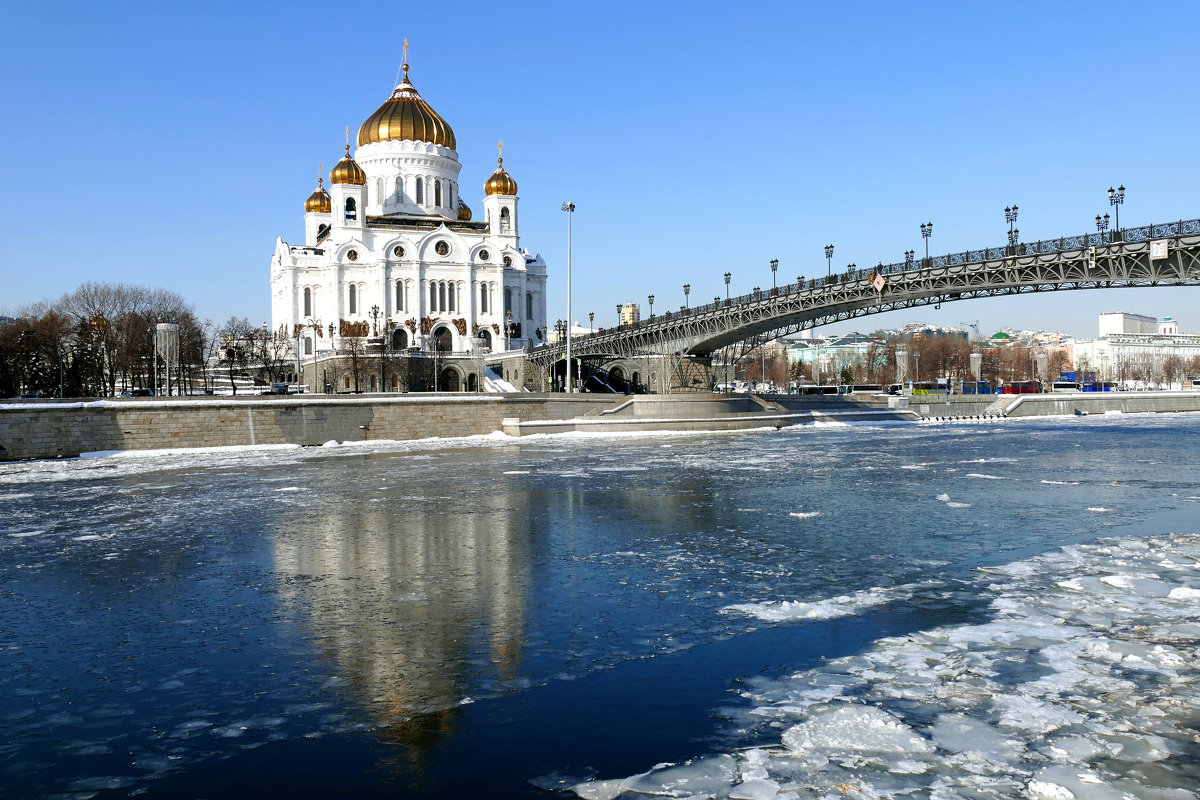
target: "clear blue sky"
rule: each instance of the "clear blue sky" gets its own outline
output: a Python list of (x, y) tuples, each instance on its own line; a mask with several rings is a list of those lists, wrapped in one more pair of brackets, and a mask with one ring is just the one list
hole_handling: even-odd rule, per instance
[[(611, 325), (617, 303), (656, 295), (656, 312), (681, 305), (686, 282), (694, 304), (724, 293), (722, 273), (732, 271), (734, 292), (771, 286), (769, 259), (780, 259), (780, 280), (825, 274), (824, 244), (835, 244), (834, 266), (900, 260), (905, 249), (922, 250), (918, 223), (934, 221), (933, 253), (1005, 243), (1004, 206), (1018, 203), (1023, 240), (1085, 232), (1108, 208), (1106, 189), (1126, 185), (1123, 224), (1199, 217), (1195, 41), (1200, 4), (1032, 3), (424, 3), (345, 5), (322, 3), (68, 3), (7, 5), (1, 145), (7, 157), (0, 313), (52, 298), (90, 279), (168, 288), (191, 300), (202, 318), (269, 315), (268, 264), (275, 238), (302, 240), (302, 203), (314, 187), (317, 161), (336, 162), (347, 124), (352, 131), (388, 97), (408, 37), (412, 81), (457, 133), (465, 200), (477, 210), (502, 137), (506, 166), (520, 184), (522, 245), (547, 257), (551, 278), (550, 318), (565, 317), (566, 220), (561, 201), (574, 201), (574, 319)], [(977, 319), (986, 332), (1004, 324), (1095, 336), (1097, 312), (1118, 309), (1179, 318), (1184, 331), (1200, 331), (1196, 290), (1157, 289), (1062, 293), (955, 303), (829, 326), (838, 332), (922, 319), (942, 325)]]

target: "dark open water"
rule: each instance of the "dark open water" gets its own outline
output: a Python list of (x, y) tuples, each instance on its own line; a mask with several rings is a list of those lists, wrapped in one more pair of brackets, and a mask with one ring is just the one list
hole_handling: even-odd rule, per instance
[(583, 797), (1067, 797), (1193, 798), (1200, 784), (1200, 623), (1200, 415), (1141, 415), (892, 427), (829, 427), (706, 436), (505, 438), (146, 455), (0, 465), (0, 795), (7, 797), (543, 797), (576, 786)]

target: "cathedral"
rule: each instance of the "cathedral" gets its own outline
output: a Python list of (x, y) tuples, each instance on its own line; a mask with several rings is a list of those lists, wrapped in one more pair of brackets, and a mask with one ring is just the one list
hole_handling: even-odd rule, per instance
[[(278, 238), (271, 262), (272, 327), (287, 332), (305, 363), (314, 361), (366, 345), (392, 353), (438, 354), (446, 359), (477, 357), (479, 353), (516, 350), (541, 344), (546, 332), (546, 264), (519, 247), (517, 183), (503, 166), (502, 149), (497, 168), (483, 184), (482, 219), (478, 221), (461, 194), (455, 136), (451, 126), (423, 99), (409, 79), (406, 57), (403, 78), (388, 99), (360, 125), (353, 154), (347, 137), (346, 152), (330, 171), (326, 190), (323, 175), (305, 204), (305, 243), (292, 245)], [(456, 385), (465, 388), (467, 375), (460, 368)]]

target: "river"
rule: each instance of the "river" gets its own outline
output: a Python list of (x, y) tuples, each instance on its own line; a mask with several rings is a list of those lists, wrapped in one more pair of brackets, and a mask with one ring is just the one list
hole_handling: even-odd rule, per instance
[(1200, 787), (1200, 415), (1119, 415), (965, 423), (829, 426), (705, 435), (503, 437), (121, 454), (71, 460), (0, 464), (0, 550), (0, 795), (15, 797), (424, 797), (1047, 798), (1195, 798)]

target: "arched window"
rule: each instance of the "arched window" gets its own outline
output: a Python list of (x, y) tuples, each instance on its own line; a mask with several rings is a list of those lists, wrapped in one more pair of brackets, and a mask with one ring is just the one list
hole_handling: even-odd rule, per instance
[(447, 310), (450, 312), (455, 312), (455, 307), (456, 291), (457, 287), (455, 283), (451, 282), (448, 286), (448, 306)]
[(356, 220), (357, 218), (356, 205), (355, 198), (350, 197), (345, 200), (345, 220)]
[(491, 332), (481, 328), (478, 333), (478, 336), (483, 343), (483, 346), (487, 352), (492, 350), (492, 337)]
[(486, 283), (480, 283), (480, 313), (488, 313), (488, 288)]
[(306, 287), (303, 291), (303, 315), (307, 317), (312, 315), (312, 289)]
[(379, 204), (383, 204), (386, 198), (385, 189), (385, 183), (383, 177), (376, 180), (375, 191), (375, 202)]
[(423, 196), (423, 179), (419, 177), (416, 180), (416, 204), (423, 204), (424, 201)]
[(506, 315), (511, 314), (512, 308), (512, 290), (509, 286), (504, 289), (504, 311)]
[(453, 343), (452, 335), (448, 329), (444, 327), (439, 327), (434, 333), (434, 349), (439, 352), (451, 352)]
[(506, 232), (510, 230), (511, 226), (511, 219), (509, 209), (506, 207), (501, 209), (500, 224), (500, 228), (501, 232)]
[(391, 346), (393, 350), (402, 350), (408, 348), (408, 339), (406, 331), (401, 328), (393, 331), (391, 339)]
[(311, 337), (304, 337), (304, 355), (313, 355), (313, 341)]
[(435, 198), (434, 201), (434, 205), (441, 208), (442, 202), (442, 188), (440, 179), (437, 180), (435, 180), (434, 191)]
[(533, 319), (533, 297), (532, 293), (528, 292), (526, 294), (526, 319), (531, 320)]
[(429, 284), (429, 310), (432, 312), (437, 310), (437, 287), (436, 282), (430, 281)]
[(350, 377), (351, 376), (347, 375), (344, 378), (344, 388), (349, 390), (350, 386)]
[(395, 284), (395, 309), (398, 311), (404, 311), (404, 286), (403, 281), (398, 280)]
[(348, 301), (349, 309), (348, 307), (349, 314), (355, 314), (357, 311), (357, 293), (356, 286), (351, 284), (348, 289)]
[(446, 206), (451, 209), (455, 209), (456, 205), (454, 201), (454, 187), (453, 183), (448, 181), (446, 186), (447, 192), (447, 201)]
[(438, 284), (438, 310), (443, 312), (446, 308), (446, 286), (444, 282)]

